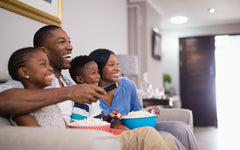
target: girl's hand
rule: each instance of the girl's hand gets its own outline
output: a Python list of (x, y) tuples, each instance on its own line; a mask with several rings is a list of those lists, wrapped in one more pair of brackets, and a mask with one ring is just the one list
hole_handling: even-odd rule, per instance
[(154, 107), (151, 109), (149, 109), (149, 112), (155, 114), (159, 116), (160, 114), (160, 109), (158, 107)]

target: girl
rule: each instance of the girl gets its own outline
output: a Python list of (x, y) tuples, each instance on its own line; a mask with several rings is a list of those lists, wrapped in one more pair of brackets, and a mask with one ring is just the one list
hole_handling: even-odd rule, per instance
[[(8, 70), (10, 75), (14, 80), (21, 81), (23, 84), (25, 89), (41, 89), (52, 84), (52, 77), (53, 67), (49, 66), (49, 62), (47, 56), (41, 48), (27, 47), (18, 50), (13, 53), (10, 58), (8, 64)], [(37, 110), (33, 110), (33, 112), (29, 114), (25, 114), (13, 116), (12, 115), (10, 119), (13, 124), (22, 126), (49, 127), (54, 127), (63, 128), (67, 127), (59, 109), (57, 105), (51, 105)]]

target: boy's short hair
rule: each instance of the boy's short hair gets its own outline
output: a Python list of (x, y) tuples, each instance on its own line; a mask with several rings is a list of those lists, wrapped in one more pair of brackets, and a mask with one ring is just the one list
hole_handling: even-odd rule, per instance
[(71, 67), (69, 68), (69, 72), (72, 79), (77, 83), (76, 78), (76, 76), (82, 75), (83, 71), (82, 68), (83, 70), (84, 65), (91, 61), (95, 61), (89, 56), (85, 55), (81, 55), (79, 56), (78, 56), (73, 59), (72, 59), (71, 63)]

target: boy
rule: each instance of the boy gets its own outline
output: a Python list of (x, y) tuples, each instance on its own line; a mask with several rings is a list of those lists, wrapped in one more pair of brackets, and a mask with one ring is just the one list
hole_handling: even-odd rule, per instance
[[(117, 135), (122, 144), (122, 149), (139, 149), (141, 146), (141, 149), (169, 149), (173, 150), (178, 148), (176, 146), (173, 142), (167, 135), (162, 134), (158, 134), (155, 129), (148, 127), (139, 128), (134, 130), (130, 130), (126, 127), (121, 129), (129, 130)], [(95, 61), (89, 56), (83, 55), (85, 56), (79, 56), (74, 58), (71, 63), (71, 67), (69, 69), (70, 74), (72, 79), (78, 84), (82, 84), (86, 83), (91, 84), (98, 86), (100, 80), (100, 76), (99, 72), (98, 67)], [(89, 117), (101, 118), (101, 113), (104, 120), (110, 122), (113, 118), (117, 120), (121, 119), (120, 113), (116, 110), (110, 112), (108, 116), (104, 116), (99, 101), (95, 103), (90, 104), (92, 105), (86, 104), (75, 104), (73, 109), (72, 120), (80, 120)]]
[[(71, 66), (69, 70), (72, 79), (78, 84), (85, 84), (83, 83), (92, 84), (98, 86), (100, 79), (100, 75), (98, 69), (98, 67), (94, 60), (89, 56), (83, 55), (85, 56), (79, 56), (74, 58), (71, 62)], [(116, 110), (112, 111), (108, 116), (104, 116), (101, 109), (100, 100), (96, 102), (91, 104), (92, 105), (86, 104), (79, 104), (75, 103), (73, 110), (72, 116), (72, 120), (82, 120), (87, 118), (92, 117), (100, 119), (103, 117), (103, 120), (110, 122), (112, 118), (120, 120), (121, 116), (119, 112)]]

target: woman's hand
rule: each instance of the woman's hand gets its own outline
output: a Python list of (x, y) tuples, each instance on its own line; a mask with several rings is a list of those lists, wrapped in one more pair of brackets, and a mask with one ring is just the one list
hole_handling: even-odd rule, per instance
[(101, 113), (104, 121), (111, 122), (112, 119), (119, 120), (121, 120), (122, 115), (120, 114), (118, 110), (114, 110), (111, 112), (106, 116), (104, 115), (103, 110)]
[(153, 108), (148, 110), (149, 112), (157, 115), (158, 117), (160, 114), (160, 109), (157, 107), (153, 107)]
[(112, 119), (121, 120), (122, 115), (120, 114), (118, 110), (113, 110), (113, 111), (109, 113), (109, 115)]

